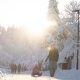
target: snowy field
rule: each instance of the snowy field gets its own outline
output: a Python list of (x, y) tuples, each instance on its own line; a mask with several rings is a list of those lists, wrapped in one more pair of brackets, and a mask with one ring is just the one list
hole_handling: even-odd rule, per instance
[(0, 75), (0, 80), (80, 80), (80, 70), (75, 70), (71, 69), (73, 70), (57, 70), (54, 77), (50, 77), (49, 75), (49, 71), (46, 71), (42, 73), (44, 74), (40, 77), (33, 77), (31, 76), (31, 72), (30, 71), (28, 72), (23, 73), (19, 74), (8, 74), (10, 73), (3, 75), (5, 74)]

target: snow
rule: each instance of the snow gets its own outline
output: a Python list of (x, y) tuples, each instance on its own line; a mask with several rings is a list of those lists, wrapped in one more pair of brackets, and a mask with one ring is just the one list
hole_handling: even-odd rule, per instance
[[(8, 73), (6, 75), (4, 73), (2, 73), (2, 71), (0, 71), (0, 80), (80, 80), (80, 75), (79, 75), (80, 74), (80, 70), (71, 69), (71, 70), (62, 70), (58, 68), (55, 73), (54, 77), (50, 77), (50, 75), (49, 75), (49, 71), (44, 71), (42, 72), (43, 73), (42, 76), (39, 77), (37, 76), (36, 77), (33, 77), (31, 76), (31, 71), (26, 71), (25, 73), (21, 73), (21, 74), (10, 74), (10, 73)], [(1, 69), (0, 69), (1, 70)], [(3, 70), (3, 69), (2, 69)], [(5, 72), (6, 72), (6, 71)]]
[[(7, 68), (8, 67), (9, 69), (9, 64), (12, 62), (18, 64), (18, 63), (23, 64), (25, 64), (29, 69), (29, 71), (32, 67), (33, 66), (39, 61), (41, 60), (45, 60), (46, 56), (47, 58), (48, 52), (46, 48), (46, 50), (41, 48), (40, 45), (35, 44), (35, 42), (31, 40), (33, 44), (34, 45), (29, 45), (27, 41), (27, 46), (23, 45), (20, 44), (16, 42), (18, 44), (13, 44), (13, 42), (12, 41), (14, 41), (16, 37), (13, 36), (14, 38), (10, 41), (11, 38), (9, 39), (8, 40), (9, 36), (11, 36), (12, 36), (12, 34), (11, 32), (10, 35), (9, 35), (8, 31), (7, 33), (6, 31), (4, 35), (0, 35), (0, 68), (1, 66), (5, 68)], [(5, 80), (3, 79), (10, 80), (80, 80), (80, 75), (79, 77), (80, 71), (80, 70), (70, 69), (72, 70), (64, 70), (58, 69), (55, 74), (55, 77), (54, 78), (50, 77), (49, 72), (50, 71), (44, 71), (42, 76), (40, 77), (32, 77), (31, 75), (31, 71), (24, 72), (26, 73), (24, 74), (25, 73), (19, 74), (10, 74), (10, 71), (7, 69), (0, 69), (1, 73), (0, 71), (1, 76), (0, 74), (0, 80)], [(76, 25), (73, 26), (69, 25), (70, 26), (66, 26), (67, 30), (68, 28), (70, 32), (71, 33), (69, 37), (68, 36), (67, 40), (65, 40), (63, 44), (64, 46), (64, 47), (60, 53), (59, 54), (59, 58), (58, 63), (62, 63), (64, 62), (64, 58), (72, 55), (73, 51), (75, 54), (74, 50), (75, 52), (75, 45), (74, 45), (75, 43), (73, 39), (74, 37), (76, 41), (76, 27), (75, 27)], [(55, 34), (54, 38), (57, 35), (62, 34), (65, 27), (65, 26), (60, 25), (58, 30), (58, 32), (56, 27), (54, 30)], [(47, 40), (50, 44), (53, 40), (53, 34), (52, 36), (50, 32), (48, 39)], [(55, 12), (55, 16), (54, 16), (59, 23), (58, 15)], [(17, 36), (21, 38), (22, 42), (25, 42), (23, 41), (25, 38), (18, 35)], [(16, 32), (13, 31), (13, 33), (17, 34), (19, 32), (14, 31)], [(62, 43), (61, 43), (60, 39), (58, 42), (60, 41), (61, 45), (59, 47), (61, 48)], [(75, 58), (75, 63), (72, 64), (75, 65), (76, 61), (76, 60)], [(8, 73), (5, 75), (3, 74)], [(52, 28), (54, 27), (50, 28), (53, 30)], [(55, 39), (54, 42), (56, 42)], [(75, 56), (76, 58), (76, 53)], [(4, 42), (4, 46), (3, 44)], [(43, 66), (45, 66), (44, 64)]]
[(63, 50), (59, 53), (59, 59), (58, 63), (63, 63), (64, 62), (64, 58), (67, 57), (72, 56), (75, 50), (74, 46), (75, 48), (75, 44), (74, 41), (70, 38), (69, 38), (65, 41)]

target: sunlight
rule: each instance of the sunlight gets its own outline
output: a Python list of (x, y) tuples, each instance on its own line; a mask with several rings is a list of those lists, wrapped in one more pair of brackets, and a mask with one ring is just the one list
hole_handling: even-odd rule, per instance
[(14, 26), (12, 25), (17, 26), (24, 26), (26, 27), (26, 31), (28, 35), (29, 36), (34, 37), (34, 36), (36, 37), (43, 36), (45, 33), (46, 35), (45, 31), (47, 28), (48, 27), (53, 24), (56, 24), (55, 20), (54, 22), (49, 22), (47, 19), (48, 4), (48, 0), (11, 0), (5, 1), (7, 0), (3, 0), (1, 1), (0, 2), (0, 11), (1, 9), (0, 17), (0, 21), (1, 25), (7, 27), (5, 26), (9, 27), (7, 26)]
[(48, 51), (52, 50), (51, 49), (50, 45), (48, 48), (47, 46)]
[(45, 18), (43, 20), (43, 18), (40, 20), (37, 19), (35, 23), (35, 21), (31, 22), (30, 20), (30, 24), (29, 22), (27, 28), (29, 34), (31, 34), (33, 36), (41, 36), (45, 34), (45, 31), (49, 26), (50, 25), (52, 24)]
[[(35, 1), (34, 4), (32, 4), (33, 7), (32, 7), (32, 9), (29, 8), (29, 9), (28, 9), (29, 11), (28, 12), (29, 12), (29, 14), (27, 14), (27, 18), (29, 19), (25, 21), (29, 23), (26, 24), (27, 25), (28, 33), (29, 35), (31, 35), (31, 36), (36, 36), (37, 37), (37, 36), (40, 36), (44, 34), (44, 31), (49, 26), (49, 22), (47, 21), (46, 16), (47, 16), (47, 6), (49, 4), (45, 5), (45, 1), (43, 1), (44, 2), (42, 6), (42, 0), (41, 1), (38, 0), (38, 1), (37, 0), (34, 0)], [(38, 2), (38, 1), (40, 1)], [(35, 10), (33, 11), (33, 10)], [(45, 5), (45, 6), (44, 5)]]
[(34, 36), (43, 34), (44, 29), (46, 26), (48, 22), (46, 19), (48, 7), (48, 0), (11, 0), (5, 1), (7, 0), (4, 0), (0, 1), (0, 8), (1, 12), (0, 17), (0, 23), (4, 26), (13, 26), (11, 25), (20, 26), (26, 26), (26, 29), (28, 29), (27, 32), (28, 30), (29, 34), (33, 34)]

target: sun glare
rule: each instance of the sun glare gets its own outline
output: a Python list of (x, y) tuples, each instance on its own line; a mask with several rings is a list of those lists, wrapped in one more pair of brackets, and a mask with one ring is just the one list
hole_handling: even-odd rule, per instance
[(48, 27), (51, 25), (52, 25), (52, 23), (56, 24), (55, 20), (54, 22), (50, 22), (47, 20), (48, 4), (48, 0), (11, 0), (5, 1), (7, 0), (3, 0), (1, 1), (0, 2), (0, 11), (1, 9), (0, 18), (0, 24), (2, 24), (4, 26), (12, 26), (14, 25), (19, 27), (20, 26), (25, 26), (26, 28), (27, 35), (32, 37), (34, 36), (36, 37), (43, 36), (45, 33), (46, 35), (45, 31), (47, 28)]
[(0, 22), (3, 26), (7, 26), (5, 25), (10, 26), (14, 25), (19, 26), (23, 26), (23, 25), (27, 27), (25, 28), (29, 30), (26, 31), (30, 32), (27, 34), (33, 34), (34, 36), (43, 34), (43, 32), (48, 22), (46, 18), (47, 14), (48, 6), (48, 0), (11, 0), (5, 1), (7, 0), (4, 0), (0, 1), (0, 7), (1, 13), (0, 18)]
[(27, 29), (30, 35), (31, 34), (33, 36), (40, 36), (46, 34), (44, 33), (47, 28), (50, 24), (47, 20), (46, 18), (42, 18), (43, 19), (39, 20), (40, 18), (39, 18), (36, 20), (31, 22), (31, 20), (28, 24)]
[[(47, 15), (47, 5), (45, 5), (45, 1), (39, 0), (38, 1), (37, 0), (34, 0), (35, 1), (34, 4), (32, 4), (33, 7), (32, 7), (32, 9), (29, 8), (28, 10), (29, 10), (29, 14), (27, 14), (28, 20), (25, 21), (29, 23), (26, 24), (27, 25), (28, 33), (33, 36), (40, 36), (44, 34), (44, 31), (47, 26), (47, 22), (48, 22), (46, 18)], [(45, 5), (45, 6), (44, 6)]]

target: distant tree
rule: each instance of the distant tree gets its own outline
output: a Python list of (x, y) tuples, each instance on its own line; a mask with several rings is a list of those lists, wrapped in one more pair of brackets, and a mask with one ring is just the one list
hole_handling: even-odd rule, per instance
[(2, 26), (0, 26), (0, 35), (5, 35), (6, 31), (6, 29)]

